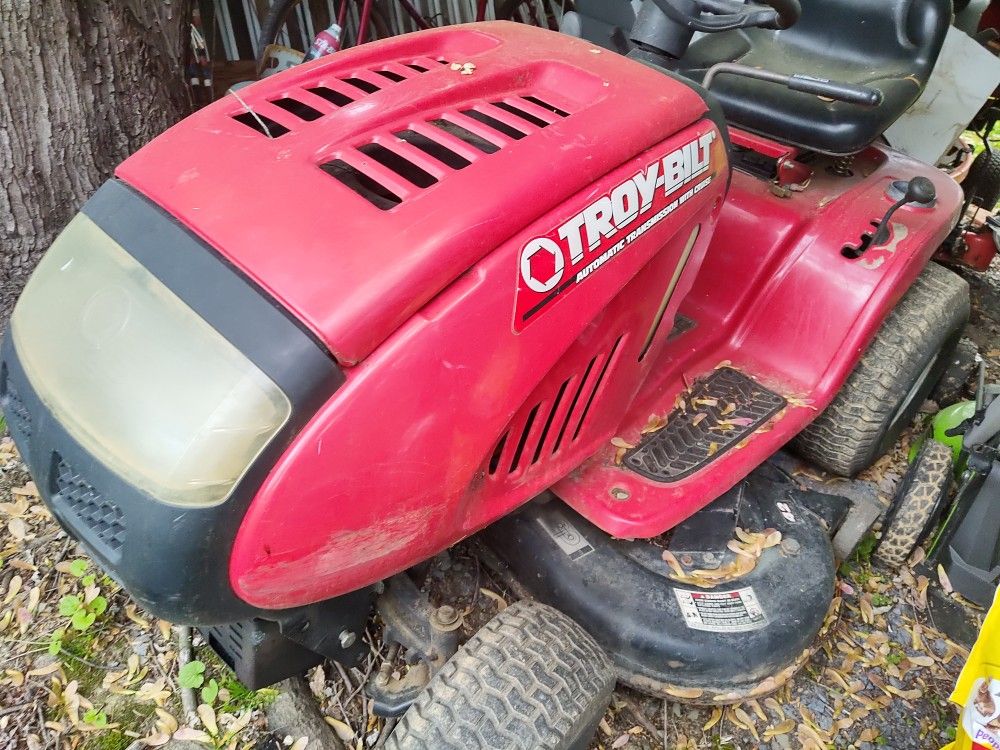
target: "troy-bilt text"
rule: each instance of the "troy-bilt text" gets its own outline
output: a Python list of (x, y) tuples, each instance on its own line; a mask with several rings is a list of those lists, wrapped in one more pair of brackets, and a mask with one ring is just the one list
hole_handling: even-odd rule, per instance
[[(545, 236), (533, 238), (523, 246), (519, 260), (520, 281), (515, 325), (518, 329), (558, 295), (586, 279), (629, 245), (709, 184), (712, 176), (702, 177), (711, 171), (711, 146), (718, 134), (713, 130), (694, 139), (652, 163), (596, 200)], [(659, 209), (638, 226), (633, 226), (641, 217), (654, 209), (657, 205)], [(692, 186), (663, 206), (664, 200), (688, 185)], [(609, 246), (606, 241), (617, 238), (617, 243)], [(533, 298), (530, 305), (525, 298)]]

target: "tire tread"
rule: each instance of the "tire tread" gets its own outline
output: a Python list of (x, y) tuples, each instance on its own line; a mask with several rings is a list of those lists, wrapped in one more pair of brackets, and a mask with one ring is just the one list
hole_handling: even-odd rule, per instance
[(546, 605), (528, 600), (514, 603), (486, 624), (446, 663), (406, 713), (386, 744), (387, 750), (455, 749), (486, 750), (565, 748), (579, 737), (582, 720), (589, 721), (597, 707), (602, 716), (616, 680), (608, 657), (590, 635), (568, 617)]
[(929, 342), (959, 328), (968, 320), (970, 309), (968, 283), (956, 274), (934, 263), (927, 266), (880, 328), (875, 338), (831, 404), (793, 440), (792, 446), (800, 454), (829, 472), (843, 476), (853, 476), (876, 460), (878, 447), (892, 416), (918, 374), (912, 371)]

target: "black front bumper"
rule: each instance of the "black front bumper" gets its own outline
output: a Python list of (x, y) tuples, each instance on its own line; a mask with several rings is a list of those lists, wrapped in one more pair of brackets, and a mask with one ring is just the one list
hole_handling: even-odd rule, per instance
[(225, 503), (209, 508), (192, 508), (167, 505), (118, 477), (71, 437), (38, 396), (22, 368), (9, 330), (0, 348), (0, 401), (12, 435), (46, 504), (65, 529), (84, 544), (95, 560), (148, 611), (171, 622), (207, 626), (258, 617), (278, 619), (278, 613), (254, 608), (237, 597), (229, 583), (229, 558), (237, 531), (260, 484), (300, 430), (345, 379), (328, 353), (276, 303), (170, 216), (125, 185), (115, 180), (105, 184), (84, 207), (82, 211), (281, 387), (293, 406), (290, 420), (249, 469)]

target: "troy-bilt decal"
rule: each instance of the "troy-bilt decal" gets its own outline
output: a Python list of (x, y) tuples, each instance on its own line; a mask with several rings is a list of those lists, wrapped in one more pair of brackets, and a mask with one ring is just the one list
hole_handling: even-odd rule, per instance
[(531, 239), (523, 247), (520, 254), (514, 326), (519, 332), (550, 303), (586, 279), (708, 185), (711, 181), (711, 146), (718, 134), (713, 130), (693, 139), (679, 148), (654, 161), (545, 235)]
[(559, 510), (549, 509), (537, 518), (538, 523), (543, 529), (571, 560), (577, 560), (593, 552), (594, 548), (577, 528)]

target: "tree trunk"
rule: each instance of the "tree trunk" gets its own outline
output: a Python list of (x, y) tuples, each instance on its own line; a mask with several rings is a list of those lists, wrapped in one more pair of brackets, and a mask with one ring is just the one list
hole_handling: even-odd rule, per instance
[(184, 115), (190, 106), (183, 75), (183, 42), (186, 31), (185, 0), (0, 0), (0, 159), (0, 323), (6, 324), (17, 296), (42, 253), (90, 194), (109, 177), (119, 162)]

